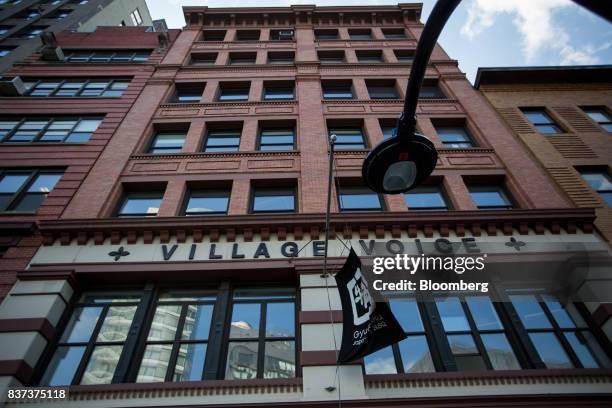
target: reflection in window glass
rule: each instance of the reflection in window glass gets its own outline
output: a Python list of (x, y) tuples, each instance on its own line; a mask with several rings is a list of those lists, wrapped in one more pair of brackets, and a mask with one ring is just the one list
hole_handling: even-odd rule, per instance
[(406, 333), (407, 332), (420, 332), (424, 330), (416, 299), (399, 299), (393, 299), (389, 302), (392, 312)]
[(79, 364), (85, 351), (85, 346), (69, 347), (62, 346), (58, 347), (46, 369), (45, 373), (40, 383), (50, 386), (61, 386), (70, 384), (75, 374)]
[(226, 214), (228, 209), (230, 191), (226, 190), (201, 190), (199, 191), (191, 191), (188, 199), (187, 206), (185, 210), (185, 215), (197, 215), (220, 214)]
[(435, 368), (433, 362), (425, 336), (410, 336), (399, 343), (399, 348), (405, 374), (406, 373), (414, 373), (435, 372)]
[(122, 346), (97, 346), (94, 349), (82, 378), (81, 384), (110, 384), (111, 382), (123, 348)]
[(455, 297), (451, 297), (443, 299), (436, 299), (435, 303), (438, 309), (445, 331), (449, 332), (456, 331), (469, 331), (470, 329), (469, 325), (459, 299)]
[(269, 379), (278, 378), (291, 378), (295, 377), (296, 366), (295, 361), (295, 341), (266, 341), (265, 346), (265, 350), (263, 374), (263, 378)]
[(538, 301), (534, 295), (512, 295), (510, 298), (514, 307), (518, 314), (522, 324), (526, 329), (553, 328), (545, 315), (543, 310)]
[(396, 374), (397, 372), (395, 360), (392, 347), (387, 347), (369, 355), (364, 358), (365, 370), (367, 374)]
[(257, 338), (259, 335), (259, 327), (261, 307), (259, 303), (240, 303), (238, 304), (234, 304), (232, 312), (232, 318), (230, 330), (230, 338)]
[(338, 196), (341, 211), (374, 211), (383, 209), (380, 196), (378, 194), (366, 187), (356, 186), (338, 186)]
[(228, 379), (251, 379), (257, 377), (258, 346), (258, 342), (229, 342), (225, 378)]
[(173, 381), (198, 381), (202, 379), (207, 348), (207, 344), (203, 343), (198, 343), (194, 344), (181, 344), (178, 355), (174, 374)]
[(466, 302), (477, 327), (480, 330), (490, 330), (503, 329), (503, 327), (492, 303), (489, 297), (483, 296), (466, 296)]
[(550, 332), (531, 332), (529, 336), (537, 351), (542, 361), (543, 361), (547, 368), (553, 369), (566, 368), (573, 368), (574, 366), (554, 333)]
[(266, 337), (291, 337), (295, 336), (295, 315), (294, 304), (290, 302), (276, 302), (267, 304), (266, 319)]
[(258, 187), (253, 189), (252, 212), (291, 212), (295, 211), (295, 190), (292, 188), (260, 188)]
[(483, 343), (490, 361), (494, 370), (515, 370), (522, 369), (504, 333), (492, 333), (490, 334), (482, 334), (481, 337)]

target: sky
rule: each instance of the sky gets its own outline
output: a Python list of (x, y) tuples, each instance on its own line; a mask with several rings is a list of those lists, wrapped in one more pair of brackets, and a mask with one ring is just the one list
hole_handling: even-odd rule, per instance
[[(440, 37), (439, 42), (451, 58), (457, 59), (461, 68), (473, 83), (478, 67), (511, 66), (574, 65), (612, 64), (612, 24), (567, 0), (463, 0), (450, 19)], [(364, 0), (202, 0), (146, 0), (153, 19), (165, 18), (169, 28), (181, 28), (185, 25), (181, 6), (236, 7), (286, 6), (293, 4), (315, 4), (319, 6), (342, 5), (352, 5), (395, 4), (408, 1)], [(423, 0), (423, 22), (427, 18), (436, 0)]]

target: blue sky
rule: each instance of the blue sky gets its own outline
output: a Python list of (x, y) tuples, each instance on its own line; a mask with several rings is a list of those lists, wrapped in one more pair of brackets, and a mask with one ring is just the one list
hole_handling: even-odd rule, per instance
[[(569, 0), (463, 0), (446, 26), (440, 38), (440, 43), (452, 58), (459, 60), (460, 67), (473, 82), (478, 67), (507, 66), (612, 64), (612, 24), (577, 6)], [(397, 4), (399, 1), (369, 0), (297, 0), (292, 1), (280, 0), (146, 0), (154, 19), (165, 18), (170, 28), (181, 28), (185, 24), (180, 6), (206, 5), (210, 7), (232, 7), (287, 6), (291, 4), (316, 4), (321, 6), (338, 5)], [(423, 20), (428, 16), (434, 4), (435, 0), (423, 0)]]

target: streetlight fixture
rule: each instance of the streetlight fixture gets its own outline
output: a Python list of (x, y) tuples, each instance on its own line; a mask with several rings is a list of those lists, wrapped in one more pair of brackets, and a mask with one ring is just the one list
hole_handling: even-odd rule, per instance
[[(438, 0), (433, 9), (425, 25), (419, 40), (411, 70), (402, 114), (398, 120), (396, 128), (392, 137), (378, 144), (365, 158), (362, 168), (362, 176), (365, 183), (369, 188), (378, 193), (389, 194), (398, 194), (409, 190), (421, 184), (433, 171), (436, 165), (438, 156), (433, 143), (423, 135), (416, 133), (416, 110), (419, 94), (429, 59), (442, 29), (461, 0)], [(577, 3), (611, 22), (612, 9), (604, 6), (603, 1), (599, 0), (573, 0)]]

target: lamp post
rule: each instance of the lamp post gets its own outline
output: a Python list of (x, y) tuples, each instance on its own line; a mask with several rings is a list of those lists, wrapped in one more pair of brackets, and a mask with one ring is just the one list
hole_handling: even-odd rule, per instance
[[(416, 133), (416, 110), (419, 94), (429, 59), (439, 36), (448, 19), (461, 0), (438, 0), (433, 9), (425, 25), (419, 40), (411, 70), (404, 105), (403, 112), (398, 120), (396, 129), (392, 137), (378, 144), (365, 158), (362, 168), (362, 176), (366, 185), (375, 192), (387, 194), (398, 194), (409, 190), (421, 184), (433, 171), (437, 162), (437, 152), (432, 142), (424, 136)], [(599, 0), (574, 0), (575, 2), (608, 20), (612, 21), (612, 8), (604, 6), (605, 1)]]

